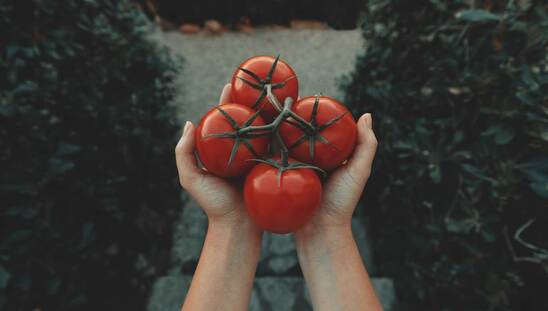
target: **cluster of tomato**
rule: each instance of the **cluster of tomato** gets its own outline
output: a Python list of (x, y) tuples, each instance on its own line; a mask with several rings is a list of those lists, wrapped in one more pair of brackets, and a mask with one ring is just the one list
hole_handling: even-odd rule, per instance
[(233, 178), (246, 175), (243, 189), (245, 205), (250, 216), (260, 228), (277, 233), (293, 232), (310, 220), (320, 204), (322, 195), (322, 185), (320, 177), (340, 166), (350, 155), (354, 148), (357, 132), (355, 120), (343, 104), (327, 96), (311, 96), (298, 99), (298, 81), (294, 70), (278, 57), (256, 56), (244, 61), (233, 74), (231, 81), (231, 103), (224, 103), (213, 108), (203, 116), (196, 132), (196, 148), (199, 159), (207, 171), (220, 177)]

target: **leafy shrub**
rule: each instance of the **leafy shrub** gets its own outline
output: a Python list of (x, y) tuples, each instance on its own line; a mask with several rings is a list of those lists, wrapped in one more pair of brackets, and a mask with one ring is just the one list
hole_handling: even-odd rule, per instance
[(367, 217), (372, 225), (380, 273), (395, 276), (403, 304), (414, 310), (547, 310), (548, 264), (547, 238), (548, 204), (548, 15), (546, 3), (539, 1), (471, 1), (404, 0), (385, 1), (369, 1), (363, 19), (364, 53), (358, 58), (356, 70), (344, 83), (347, 101), (356, 113), (372, 111), (375, 129), (380, 142), (375, 171), (364, 195)]
[(149, 7), (146, 3), (156, 3), (159, 15), (177, 23), (200, 23), (207, 19), (216, 19), (226, 23), (234, 23), (243, 17), (248, 17), (255, 24), (287, 24), (293, 19), (314, 19), (327, 21), (330, 26), (337, 28), (355, 28), (358, 9), (360, 0), (284, 0), (264, 1), (242, 0), (219, 1), (213, 0), (191, 1), (168, 0), (140, 0), (145, 3), (145, 7)]
[(145, 294), (151, 280), (166, 264), (171, 236), (170, 225), (179, 201), (172, 151), (175, 137), (174, 110), (169, 103), (173, 95), (172, 81), (178, 62), (146, 38), (149, 28), (147, 20), (128, 0), (108, 0), (66, 1), (43, 0), (39, 1), (0, 1), (0, 190), (2, 201), (2, 218), (0, 248), (0, 310), (64, 310), (71, 309), (118, 310), (143, 309)]

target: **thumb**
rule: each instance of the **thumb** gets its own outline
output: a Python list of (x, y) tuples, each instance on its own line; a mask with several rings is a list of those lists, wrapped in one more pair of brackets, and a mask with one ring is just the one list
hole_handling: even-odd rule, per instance
[(358, 132), (357, 139), (357, 143), (353, 154), (346, 166), (348, 171), (352, 176), (354, 180), (365, 183), (371, 173), (371, 169), (378, 143), (372, 128), (372, 118), (370, 113), (366, 113), (360, 117), (357, 123), (357, 128)]
[(194, 125), (189, 121), (187, 121), (184, 127), (183, 134), (178, 143), (175, 149), (177, 169), (178, 169), (180, 183), (184, 188), (188, 188), (190, 184), (190, 181), (194, 180), (197, 176), (201, 175), (201, 170), (197, 167), (194, 152), (195, 130)]

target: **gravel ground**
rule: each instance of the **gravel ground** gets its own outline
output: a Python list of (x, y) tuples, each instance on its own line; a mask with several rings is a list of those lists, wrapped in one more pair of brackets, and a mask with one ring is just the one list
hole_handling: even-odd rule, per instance
[(247, 58), (256, 55), (278, 55), (292, 66), (298, 75), (300, 87), (300, 96), (314, 95), (319, 92), (342, 100), (343, 96), (338, 87), (338, 82), (343, 75), (347, 74), (353, 69), (356, 56), (363, 43), (359, 30), (342, 31), (328, 30), (289, 30), (275, 31), (258, 29), (252, 34), (229, 32), (219, 35), (198, 34), (184, 35), (178, 32), (158, 32), (155, 37), (169, 46), (173, 52), (183, 55), (185, 62), (182, 74), (177, 82), (180, 92), (176, 100), (181, 112), (181, 120), (199, 121), (201, 115), (216, 104), (222, 88), (230, 79), (233, 72), (240, 63)]

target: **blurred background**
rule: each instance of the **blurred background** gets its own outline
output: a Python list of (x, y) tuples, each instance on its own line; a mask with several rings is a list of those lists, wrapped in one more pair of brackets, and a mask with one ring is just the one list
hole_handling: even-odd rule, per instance
[[(371, 111), (380, 144), (374, 170), (353, 221), (353, 232), (386, 310), (548, 310), (548, 65), (548, 4), (533, 0), (321, 0), (228, 1), (122, 0), (0, 0), (0, 310), (177, 310), (181, 304), (197, 262), (208, 220), (178, 185), (173, 152), (184, 120), (198, 122), (201, 115), (215, 105), (221, 90), (238, 64), (251, 55), (281, 55), (298, 73), (301, 97), (321, 92), (342, 100), (356, 116)], [(251, 310), (311, 310), (291, 236), (266, 234), (250, 306)]]

